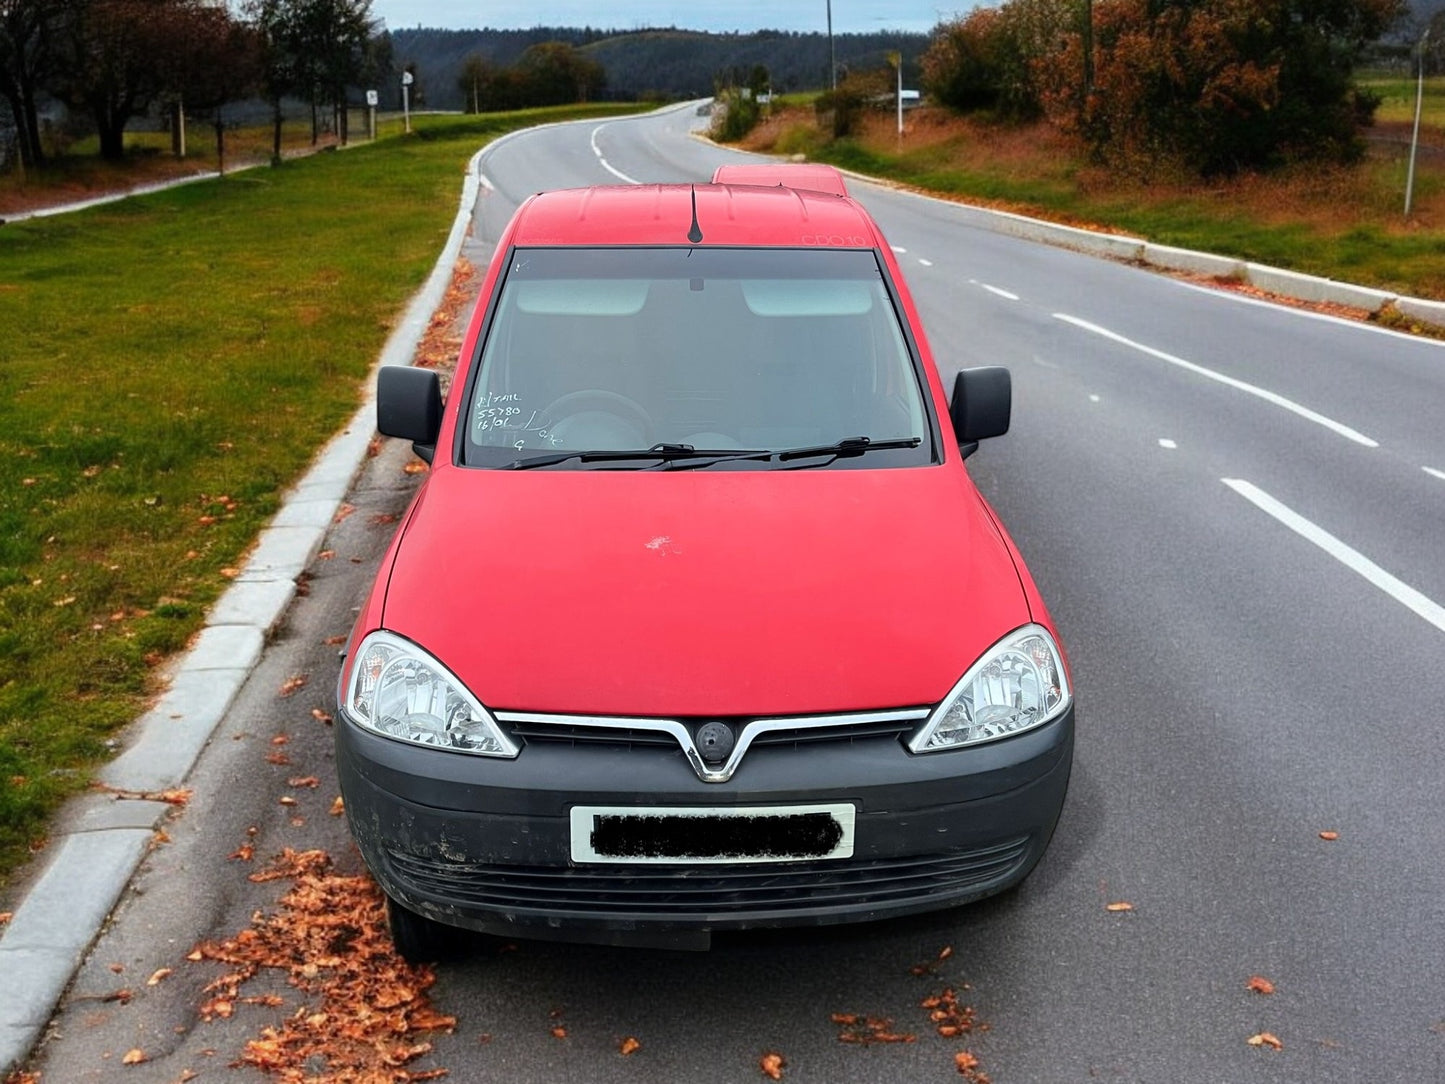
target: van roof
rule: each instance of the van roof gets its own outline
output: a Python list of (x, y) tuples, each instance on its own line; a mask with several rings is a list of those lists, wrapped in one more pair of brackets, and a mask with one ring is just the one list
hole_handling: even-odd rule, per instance
[(700, 244), (796, 247), (870, 248), (881, 245), (881, 237), (867, 212), (850, 198), (805, 189), (728, 184), (616, 185), (546, 192), (533, 197), (517, 212), (512, 243), (527, 246), (580, 245), (671, 245)]

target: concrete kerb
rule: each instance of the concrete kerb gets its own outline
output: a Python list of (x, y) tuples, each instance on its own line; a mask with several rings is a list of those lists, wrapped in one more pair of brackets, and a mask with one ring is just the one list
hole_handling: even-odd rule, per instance
[[(149, 796), (182, 784), (260, 656), (266, 640), (295, 595), (297, 578), (313, 558), (364, 460), (374, 427), (374, 380), (367, 380), (368, 396), (343, 430), (319, 452), (308, 472), (290, 491), (230, 587), (213, 608), (197, 641), (168, 668), (171, 686), (133, 726), (127, 750), (100, 772), (100, 782), (118, 794), (85, 796), (70, 808), (62, 839), (0, 936), (0, 1079), (28, 1057), (63, 994), (148, 849), (153, 833), (170, 806)], [(375, 366), (409, 364), (434, 312), (445, 295), (471, 219), (479, 184), (478, 167), (484, 147), (471, 160), (451, 233), (429, 277), (391, 333)]]

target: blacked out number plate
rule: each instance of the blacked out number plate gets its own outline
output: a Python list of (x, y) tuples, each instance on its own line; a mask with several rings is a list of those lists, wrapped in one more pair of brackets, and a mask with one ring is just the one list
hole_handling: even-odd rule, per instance
[(849, 858), (853, 855), (856, 807), (846, 803), (808, 806), (731, 807), (574, 807), (571, 811), (571, 858), (576, 863), (757, 863)]

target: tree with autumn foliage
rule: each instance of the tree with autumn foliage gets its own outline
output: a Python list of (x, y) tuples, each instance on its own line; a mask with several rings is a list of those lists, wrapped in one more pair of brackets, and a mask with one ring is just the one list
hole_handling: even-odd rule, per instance
[(230, 49), (240, 47), (240, 30), (226, 10), (199, 0), (66, 0), (56, 47), (60, 60), (50, 89), (91, 117), (99, 137), (101, 156), (112, 160), (124, 156), (124, 130), (132, 119), (148, 110), (164, 94), (184, 94), (187, 89), (213, 99), (218, 89), (224, 95), (239, 95), (249, 89), (244, 78), (225, 88), (226, 76), (241, 69), (243, 55), (231, 56)]
[[(1167, 160), (1206, 176), (1303, 160), (1349, 161), (1360, 153), (1359, 127), (1371, 120), (1374, 102), (1353, 85), (1353, 71), (1364, 47), (1385, 32), (1405, 12), (1402, 0), (1010, 0), (997, 9), (940, 27), (925, 65), (932, 93), (942, 101), (973, 108), (994, 106), (1004, 93), (1036, 95), (1036, 105), (1052, 123), (1079, 136), (1100, 159), (1143, 171)], [(1000, 57), (1021, 56), (1028, 76), (1022, 79)]]

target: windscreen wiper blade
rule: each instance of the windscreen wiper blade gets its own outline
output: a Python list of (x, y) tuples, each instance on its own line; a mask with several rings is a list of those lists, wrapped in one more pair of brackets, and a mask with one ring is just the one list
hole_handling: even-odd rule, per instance
[(709, 457), (729, 453), (706, 449), (700, 450), (689, 444), (661, 442), (645, 449), (575, 451), (536, 456), (514, 461), (508, 469), (522, 469), (541, 468), (571, 461), (586, 463), (626, 462), (640, 460), (661, 460), (663, 465), (671, 461), (700, 457)]
[(670, 460), (648, 469), (661, 470), (681, 470), (705, 468), (718, 463), (743, 460), (763, 460), (781, 463), (796, 459), (819, 458), (823, 463), (801, 463), (800, 467), (819, 466), (838, 458), (861, 455), (871, 450), (906, 448), (916, 448), (922, 443), (923, 437), (876, 440), (863, 436), (846, 438), (833, 444), (771, 451), (762, 450), (713, 453), (698, 452), (691, 456)]
[(843, 439), (833, 444), (789, 449), (775, 453), (776, 458), (781, 462), (804, 458), (857, 456), (873, 450), (908, 448), (917, 448), (922, 442), (922, 436), (883, 440), (874, 440), (866, 436), (858, 436)]

